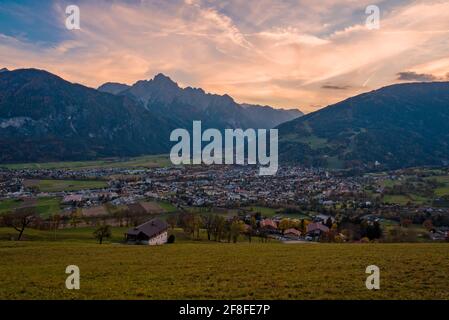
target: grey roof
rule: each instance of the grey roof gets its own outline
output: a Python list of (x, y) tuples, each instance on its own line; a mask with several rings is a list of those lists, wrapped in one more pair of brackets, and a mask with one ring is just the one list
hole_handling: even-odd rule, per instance
[(138, 226), (134, 228), (129, 229), (127, 232), (128, 235), (137, 235), (141, 232), (143, 233), (150, 238), (151, 238), (160, 233), (168, 229), (168, 225), (166, 222), (159, 219), (153, 219), (149, 221)]
[(320, 223), (311, 223), (306, 226), (307, 233), (317, 231), (328, 232), (329, 230), (329, 228), (327, 226)]

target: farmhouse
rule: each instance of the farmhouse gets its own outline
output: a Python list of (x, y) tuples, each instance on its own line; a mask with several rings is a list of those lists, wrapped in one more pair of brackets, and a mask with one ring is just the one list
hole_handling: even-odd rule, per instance
[(293, 228), (290, 228), (284, 231), (284, 237), (288, 238), (289, 239), (299, 239), (301, 232)]
[(62, 201), (62, 203), (67, 204), (74, 204), (82, 202), (83, 198), (82, 199), (82, 195), (72, 194), (65, 196)]
[(271, 230), (276, 230), (277, 228), (276, 222), (275, 222), (271, 219), (264, 219), (260, 221), (260, 227), (264, 229)]
[(129, 229), (125, 235), (126, 242), (131, 243), (139, 244), (158, 245), (163, 244), (167, 242), (167, 234), (168, 226), (166, 222), (158, 219), (153, 219), (149, 221), (134, 228)]
[(324, 233), (325, 233), (329, 232), (329, 228), (326, 226), (320, 223), (311, 223), (307, 225), (307, 235), (312, 237), (314, 238), (318, 238)]

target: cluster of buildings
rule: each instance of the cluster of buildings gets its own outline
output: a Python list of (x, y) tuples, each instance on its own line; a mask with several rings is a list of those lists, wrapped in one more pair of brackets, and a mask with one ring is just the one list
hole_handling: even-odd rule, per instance
[[(387, 177), (379, 175), (346, 176), (337, 172), (329, 172), (323, 169), (288, 166), (280, 167), (275, 176), (260, 176), (258, 168), (254, 166), (226, 165), (192, 165), (161, 168), (148, 168), (144, 169), (120, 168), (56, 169), (22, 169), (18, 170), (0, 169), (0, 201), (7, 199), (33, 199), (41, 197), (57, 197), (61, 199), (61, 213), (70, 213), (75, 208), (81, 208), (85, 216), (99, 216), (107, 214), (105, 204), (116, 206), (127, 206), (132, 210), (138, 210), (132, 206), (139, 206), (142, 212), (155, 212), (148, 200), (169, 202), (177, 207), (209, 207), (229, 209), (255, 205), (279, 208), (285, 208), (289, 206), (308, 205), (342, 209), (350, 202), (354, 208), (370, 208), (366, 219), (378, 219), (386, 214), (397, 217), (407, 214), (431, 216), (436, 214), (449, 216), (448, 208), (434, 208), (430, 206), (414, 206), (386, 204), (373, 198), (373, 194), (382, 194), (382, 181)], [(43, 192), (36, 188), (27, 187), (26, 181), (31, 179), (64, 180), (103, 180), (107, 182), (107, 186), (103, 188), (72, 191)], [(404, 180), (405, 173), (391, 173), (387, 178), (391, 180)], [(317, 229), (312, 232), (318, 233), (326, 231), (322, 226), (314, 225)], [(305, 236), (290, 230), (289, 237)]]
[(275, 176), (259, 176), (257, 168), (249, 166), (211, 166), (205, 167), (187, 166), (180, 168), (173, 168), (159, 169), (145, 174), (144, 178), (137, 181), (127, 181), (122, 190), (133, 193), (145, 190), (144, 195), (160, 200), (165, 200), (185, 206), (204, 206), (229, 207), (247, 205), (257, 203), (261, 204), (265, 203), (275, 206), (289, 204), (306, 203), (310, 197), (315, 197), (319, 202), (330, 201), (341, 196), (363, 192), (363, 184), (355, 178), (337, 177), (318, 169), (308, 169), (297, 167), (288, 167), (280, 168)]
[[(5, 198), (43, 196), (55, 196), (63, 198), (63, 203), (74, 203), (89, 206), (108, 201), (115, 205), (132, 203), (143, 198), (152, 198), (158, 200), (163, 200), (185, 206), (203, 206), (230, 207), (258, 203), (265, 203), (275, 206), (285, 204), (295, 204), (308, 201), (312, 197), (325, 204), (332, 204), (340, 197), (363, 192), (363, 183), (356, 178), (337, 177), (319, 169), (309, 169), (297, 167), (288, 167), (280, 168), (275, 176), (259, 176), (257, 168), (250, 166), (186, 166), (182, 167), (159, 168), (136, 170), (114, 168), (108, 169), (64, 170), (60, 169), (0, 170), (0, 199)], [(24, 183), (27, 179), (44, 179), (77, 180), (102, 179), (108, 181), (108, 187), (98, 190), (82, 190), (70, 192), (62, 191), (49, 193), (45, 193), (27, 188)]]

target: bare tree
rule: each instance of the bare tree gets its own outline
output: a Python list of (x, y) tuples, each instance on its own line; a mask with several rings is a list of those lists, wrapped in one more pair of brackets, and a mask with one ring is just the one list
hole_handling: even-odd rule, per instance
[(54, 238), (56, 241), (56, 230), (59, 229), (59, 228), (61, 221), (62, 218), (60, 214), (55, 214), (51, 217), (52, 221), (52, 225), (54, 232)]
[(33, 221), (37, 219), (38, 215), (37, 216), (37, 211), (35, 207), (26, 207), (24, 208), (19, 208), (7, 214), (3, 215), (3, 223), (5, 226), (14, 228), (19, 234), (17, 240), (20, 241), (25, 230)]
[(72, 227), (76, 228), (79, 223), (83, 221), (81, 220), (83, 216), (82, 210), (81, 208), (77, 208), (71, 212), (70, 217), (70, 223)]
[(211, 238), (211, 237), (214, 231), (214, 223), (215, 219), (214, 215), (210, 214), (207, 214), (202, 217), (204, 226), (206, 229), (207, 233), (207, 237), (210, 242)]

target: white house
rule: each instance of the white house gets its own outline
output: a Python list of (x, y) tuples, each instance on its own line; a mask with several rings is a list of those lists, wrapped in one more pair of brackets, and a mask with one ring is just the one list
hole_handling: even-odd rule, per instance
[(153, 245), (159, 245), (167, 243), (168, 224), (164, 221), (157, 219), (153, 219), (149, 221), (134, 228), (129, 229), (125, 235), (125, 238), (128, 243), (142, 244)]

